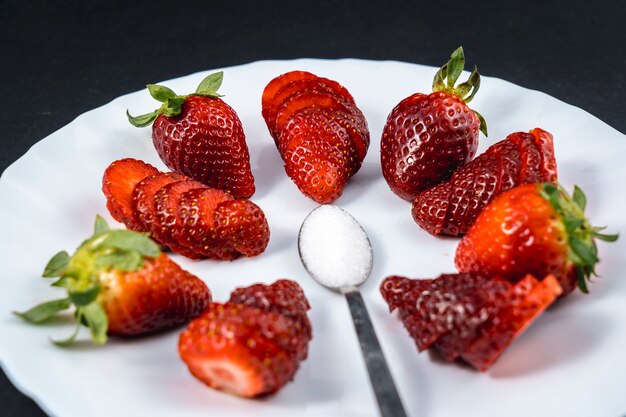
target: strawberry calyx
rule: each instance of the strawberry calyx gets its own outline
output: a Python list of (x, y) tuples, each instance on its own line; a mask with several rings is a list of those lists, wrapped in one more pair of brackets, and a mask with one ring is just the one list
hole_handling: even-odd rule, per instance
[[(458, 85), (455, 85), (463, 71), (465, 66), (465, 57), (462, 45), (451, 54), (450, 60), (439, 69), (434, 78), (432, 87), (434, 92), (446, 92), (457, 96), (462, 99), (465, 103), (469, 103), (473, 99), (480, 87), (480, 75), (475, 65), (467, 81), (463, 82)], [(480, 121), (480, 131), (486, 136), (488, 136), (486, 121), (480, 113), (472, 109)]]
[(146, 127), (152, 124), (157, 117), (161, 115), (168, 117), (173, 117), (179, 115), (182, 110), (182, 105), (189, 96), (200, 96), (212, 98), (218, 98), (223, 96), (217, 93), (217, 91), (221, 85), (223, 80), (223, 72), (221, 71), (209, 75), (202, 80), (194, 93), (185, 95), (177, 95), (174, 91), (167, 87), (156, 84), (149, 84), (146, 86), (151, 96), (162, 104), (159, 108), (152, 112), (137, 116), (132, 116), (127, 109), (126, 115), (129, 121), (134, 127)]
[(100, 278), (101, 274), (112, 271), (128, 272), (140, 270), (143, 266), (144, 258), (157, 258), (161, 253), (160, 246), (150, 239), (147, 234), (118, 229), (111, 229), (105, 220), (97, 215), (93, 235), (82, 243), (71, 257), (65, 250), (53, 256), (46, 266), (43, 273), (43, 278), (58, 278), (51, 286), (67, 289), (67, 297), (42, 303), (24, 312), (15, 312), (16, 315), (31, 323), (38, 324), (47, 320), (59, 312), (75, 306), (74, 314), (77, 324), (75, 331), (68, 339), (52, 342), (62, 347), (70, 344), (76, 339), (82, 323), (88, 327), (94, 344), (103, 344), (107, 341), (108, 320), (107, 315), (98, 300), (101, 291)]
[(570, 196), (561, 185), (555, 185), (551, 183), (537, 184), (540, 195), (545, 198), (560, 216), (564, 228), (567, 235), (567, 244), (569, 248), (568, 258), (575, 265), (577, 272), (577, 281), (579, 289), (584, 293), (588, 293), (587, 281), (591, 282), (591, 275), (597, 276), (594, 268), (599, 261), (596, 239), (608, 242), (615, 242), (620, 235), (601, 233), (606, 227), (593, 227), (584, 214), (587, 200), (585, 194), (578, 186), (574, 186), (574, 193)]

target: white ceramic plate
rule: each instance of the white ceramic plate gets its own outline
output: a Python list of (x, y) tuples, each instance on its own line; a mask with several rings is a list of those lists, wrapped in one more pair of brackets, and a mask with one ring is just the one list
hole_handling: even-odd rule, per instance
[[(261, 118), (260, 98), (263, 88), (276, 75), (298, 68), (343, 82), (369, 121), (373, 141), (361, 171), (351, 180), (337, 204), (352, 213), (367, 231), (374, 248), (374, 270), (362, 290), (408, 414), (421, 417), (468, 416), (619, 416), (626, 413), (626, 362), (623, 358), (626, 340), (626, 235), (615, 245), (600, 244), (600, 278), (591, 286), (591, 295), (574, 294), (547, 312), (511, 346), (489, 372), (481, 374), (458, 364), (445, 364), (426, 353), (420, 355), (398, 319), (388, 313), (377, 286), (390, 273), (429, 278), (454, 269), (453, 258), (457, 239), (435, 239), (414, 225), (409, 204), (393, 195), (382, 178), (379, 161), (379, 139), (386, 116), (398, 101), (416, 91), (429, 91), (435, 68), (404, 63), (355, 60), (328, 61), (307, 59), (292, 61), (266, 61), (226, 69), (221, 93), (240, 114), (247, 136), (257, 191), (252, 199), (264, 209), (273, 234), (266, 252), (260, 257), (229, 262), (176, 260), (206, 281), (216, 300), (225, 300), (233, 288), (288, 277), (299, 281), (310, 300), (314, 335), (309, 355), (294, 379), (278, 395), (260, 400), (244, 400), (208, 389), (190, 375), (176, 353), (178, 331), (132, 341), (112, 340), (104, 347), (91, 347), (84, 331), (76, 348), (62, 349), (52, 346), (47, 337), (62, 338), (73, 330), (69, 320), (60, 319), (39, 327), (27, 325), (9, 313), (60, 295), (39, 275), (50, 256), (63, 248), (71, 251), (90, 233), (96, 212), (108, 216), (100, 188), (102, 172), (111, 161), (124, 157), (136, 157), (164, 168), (151, 144), (150, 129), (135, 129), (126, 121), (126, 108), (138, 114), (156, 107), (146, 90), (130, 94), (85, 114), (35, 145), (29, 152), (5, 171), (0, 182), (0, 281), (0, 362), (12, 381), (51, 415), (66, 417), (139, 415), (162, 416), (377, 416), (377, 410), (344, 298), (317, 285), (308, 277), (297, 256), (297, 233), (302, 219), (317, 205), (300, 194), (282, 169), (282, 162)], [(512, 132), (540, 126), (554, 134), (560, 180), (569, 190), (575, 182), (588, 193), (588, 214), (596, 225), (609, 225), (612, 232), (625, 230), (626, 137), (587, 113), (544, 94), (484, 76), (481, 90), (472, 104), (489, 122), (490, 138), (482, 137), (479, 152)], [(207, 71), (166, 82), (175, 92), (192, 92)]]

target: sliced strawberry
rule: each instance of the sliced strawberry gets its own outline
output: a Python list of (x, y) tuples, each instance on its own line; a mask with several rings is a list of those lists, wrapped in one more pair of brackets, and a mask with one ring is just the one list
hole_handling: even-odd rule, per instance
[(285, 124), (293, 115), (305, 109), (313, 107), (326, 110), (331, 113), (338, 112), (351, 113), (352, 105), (344, 100), (332, 94), (322, 91), (311, 90), (295, 94), (286, 101), (278, 108), (276, 117), (275, 132), (281, 132)]
[(154, 197), (156, 208), (156, 214), (153, 225), (152, 232), (154, 239), (165, 244), (172, 250), (182, 255), (192, 259), (198, 259), (203, 257), (191, 247), (178, 240), (184, 225), (179, 214), (179, 206), (182, 195), (186, 192), (195, 189), (200, 189), (205, 190), (209, 188), (197, 181), (187, 179), (170, 183), (158, 190)]
[(254, 397), (275, 392), (292, 378), (298, 366), (297, 360), (286, 353), (280, 344), (288, 339), (292, 323), (290, 319), (277, 314), (237, 304), (226, 304), (212, 303), (201, 316), (191, 322), (187, 329), (181, 334), (179, 342), (179, 353), (188, 366), (192, 374), (211, 387), (245, 397)]
[(222, 191), (214, 189), (195, 189), (184, 193), (181, 197), (179, 207), (179, 214), (181, 221), (184, 226), (179, 236), (179, 242), (186, 246), (192, 247), (195, 252), (212, 259), (232, 260), (238, 257), (239, 253), (220, 239), (218, 237), (214, 230), (215, 218), (215, 210), (220, 203), (233, 200), (231, 195)]
[(107, 199), (107, 208), (114, 219), (124, 224), (131, 230), (138, 230), (142, 228), (135, 217), (132, 194), (135, 187), (139, 182), (145, 178), (158, 172), (156, 168), (142, 161), (130, 158), (113, 161), (104, 172), (102, 183), (102, 190)]
[(303, 71), (292, 71), (273, 78), (266, 86), (262, 95), (262, 114), (270, 132), (273, 132), (273, 128), (275, 124), (275, 110), (282, 102), (282, 98), (278, 97), (277, 96), (278, 91), (285, 86), (295, 81), (311, 79), (317, 79), (318, 77), (311, 73)]
[(312, 337), (312, 329), (306, 313), (310, 307), (302, 289), (295, 281), (281, 279), (270, 285), (258, 284), (242, 288), (238, 288), (231, 293), (229, 303), (239, 304), (277, 313), (290, 318), (294, 321), (295, 336), (287, 340), (288, 344), (282, 347), (289, 353), (293, 354), (300, 360), (306, 359), (308, 352), (308, 343)]
[(443, 233), (454, 236), (464, 234), (480, 211), (496, 194), (498, 174), (498, 160), (485, 153), (477, 158), (472, 163), (470, 170), (467, 165), (455, 172), (450, 182), (450, 200), (444, 223), (446, 224)]
[(380, 289), (383, 298), (388, 305), (390, 313), (391, 312), (404, 305), (404, 300), (414, 300), (418, 295), (432, 284), (433, 280), (431, 279), (412, 279), (400, 276), (390, 276), (385, 278), (381, 284)]
[(486, 371), (513, 340), (517, 337), (563, 292), (555, 276), (549, 275), (537, 283), (528, 291), (528, 280), (519, 281), (516, 287), (517, 296), (508, 298), (509, 304), (498, 313), (498, 320), (477, 340), (461, 354), (462, 358), (480, 371)]
[(537, 281), (530, 276), (525, 282), (514, 287), (507, 281), (499, 277), (491, 279), (480, 285), (474, 290), (481, 300), (475, 308), (467, 313), (467, 318), (455, 324), (454, 330), (444, 335), (433, 345), (443, 359), (450, 362), (454, 360), (482, 335), (482, 333), (496, 322), (502, 308), (506, 306), (525, 289), (529, 291)]
[(137, 223), (142, 225), (142, 231), (153, 231), (152, 226), (155, 220), (156, 212), (156, 208), (155, 195), (159, 190), (168, 184), (184, 179), (185, 177), (179, 174), (158, 172), (158, 173), (145, 178), (135, 185), (132, 195)]
[(258, 255), (264, 252), (269, 242), (270, 233), (267, 221), (263, 212), (256, 204), (246, 200), (233, 200), (219, 203), (214, 213), (214, 225), (213, 229), (218, 239), (241, 254), (249, 257)]
[(521, 166), (520, 154), (517, 146), (512, 141), (503, 141), (498, 147), (494, 146), (493, 156), (498, 159), (497, 180), (497, 188), (495, 192), (495, 196), (518, 185), (517, 183)]
[(535, 128), (530, 131), (534, 139), (534, 142), (540, 152), (541, 158), (540, 170), (542, 174), (542, 181), (549, 182), (557, 182), (557, 166), (554, 151), (553, 136), (548, 132), (539, 128)]
[(446, 226), (446, 217), (450, 203), (451, 191), (451, 182), (445, 182), (428, 189), (418, 194), (413, 203), (411, 211), (412, 216), (416, 223), (429, 233), (433, 235), (440, 235), (449, 229)]
[(519, 184), (541, 182), (541, 175), (539, 167), (541, 162), (541, 155), (537, 147), (531, 134), (524, 132), (517, 132), (508, 136), (506, 140), (511, 140), (518, 148), (521, 161), (521, 167), (518, 180)]

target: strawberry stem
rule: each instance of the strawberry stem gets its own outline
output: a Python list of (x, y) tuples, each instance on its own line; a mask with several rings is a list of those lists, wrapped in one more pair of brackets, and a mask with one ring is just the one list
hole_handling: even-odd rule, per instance
[[(436, 92), (446, 92), (460, 97), (465, 103), (469, 103), (475, 96), (480, 87), (480, 75), (475, 65), (472, 71), (466, 81), (456, 86), (455, 85), (463, 71), (465, 64), (465, 58), (463, 48), (459, 46), (451, 55), (450, 60), (439, 69), (434, 78), (432, 88)], [(484, 118), (478, 112), (474, 111), (480, 122), (480, 131), (487, 137), (487, 125)]]
[(25, 312), (14, 314), (31, 323), (40, 323), (46, 321), (57, 313), (74, 305), (77, 328), (68, 339), (52, 342), (59, 346), (66, 346), (74, 341), (82, 323), (88, 327), (94, 344), (105, 344), (108, 327), (108, 319), (106, 313), (98, 301), (98, 296), (101, 291), (100, 274), (114, 270), (125, 272), (140, 270), (143, 266), (144, 258), (157, 258), (161, 252), (160, 247), (145, 234), (124, 230), (110, 229), (103, 217), (97, 216), (94, 228), (94, 233), (90, 238), (83, 242), (72, 256), (63, 251), (56, 254), (48, 263), (44, 272), (44, 277), (59, 277), (52, 286), (66, 289), (68, 295), (66, 298), (45, 302), (36, 306)]
[(182, 110), (182, 105), (186, 99), (191, 96), (200, 96), (212, 98), (218, 98), (223, 96), (217, 93), (217, 91), (221, 85), (223, 80), (223, 72), (221, 71), (209, 75), (203, 79), (194, 93), (186, 95), (178, 95), (172, 90), (165, 86), (154, 84), (149, 84), (146, 86), (151, 96), (162, 104), (159, 108), (152, 112), (137, 116), (132, 116), (127, 109), (126, 114), (129, 121), (134, 127), (146, 127), (152, 124), (158, 116), (163, 115), (167, 117), (173, 117), (179, 115)]
[(619, 234), (606, 234), (598, 233), (606, 227), (592, 227), (584, 213), (587, 202), (585, 194), (578, 186), (574, 187), (573, 196), (569, 195), (562, 186), (549, 183), (538, 184), (540, 194), (546, 199), (560, 216), (568, 237), (569, 259), (575, 266), (577, 271), (579, 289), (584, 293), (588, 293), (587, 281), (591, 280), (592, 275), (596, 276), (595, 267), (599, 261), (596, 239), (614, 243), (618, 238)]

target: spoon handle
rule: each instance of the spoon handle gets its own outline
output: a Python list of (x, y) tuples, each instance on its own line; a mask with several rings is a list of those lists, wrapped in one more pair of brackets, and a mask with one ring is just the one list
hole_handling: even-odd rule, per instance
[(382, 417), (407, 417), (391, 375), (374, 329), (368, 312), (360, 292), (356, 289), (344, 292), (348, 304), (352, 315), (354, 325), (359, 341), (362, 352), (368, 371), (371, 384), (375, 393), (380, 411)]

